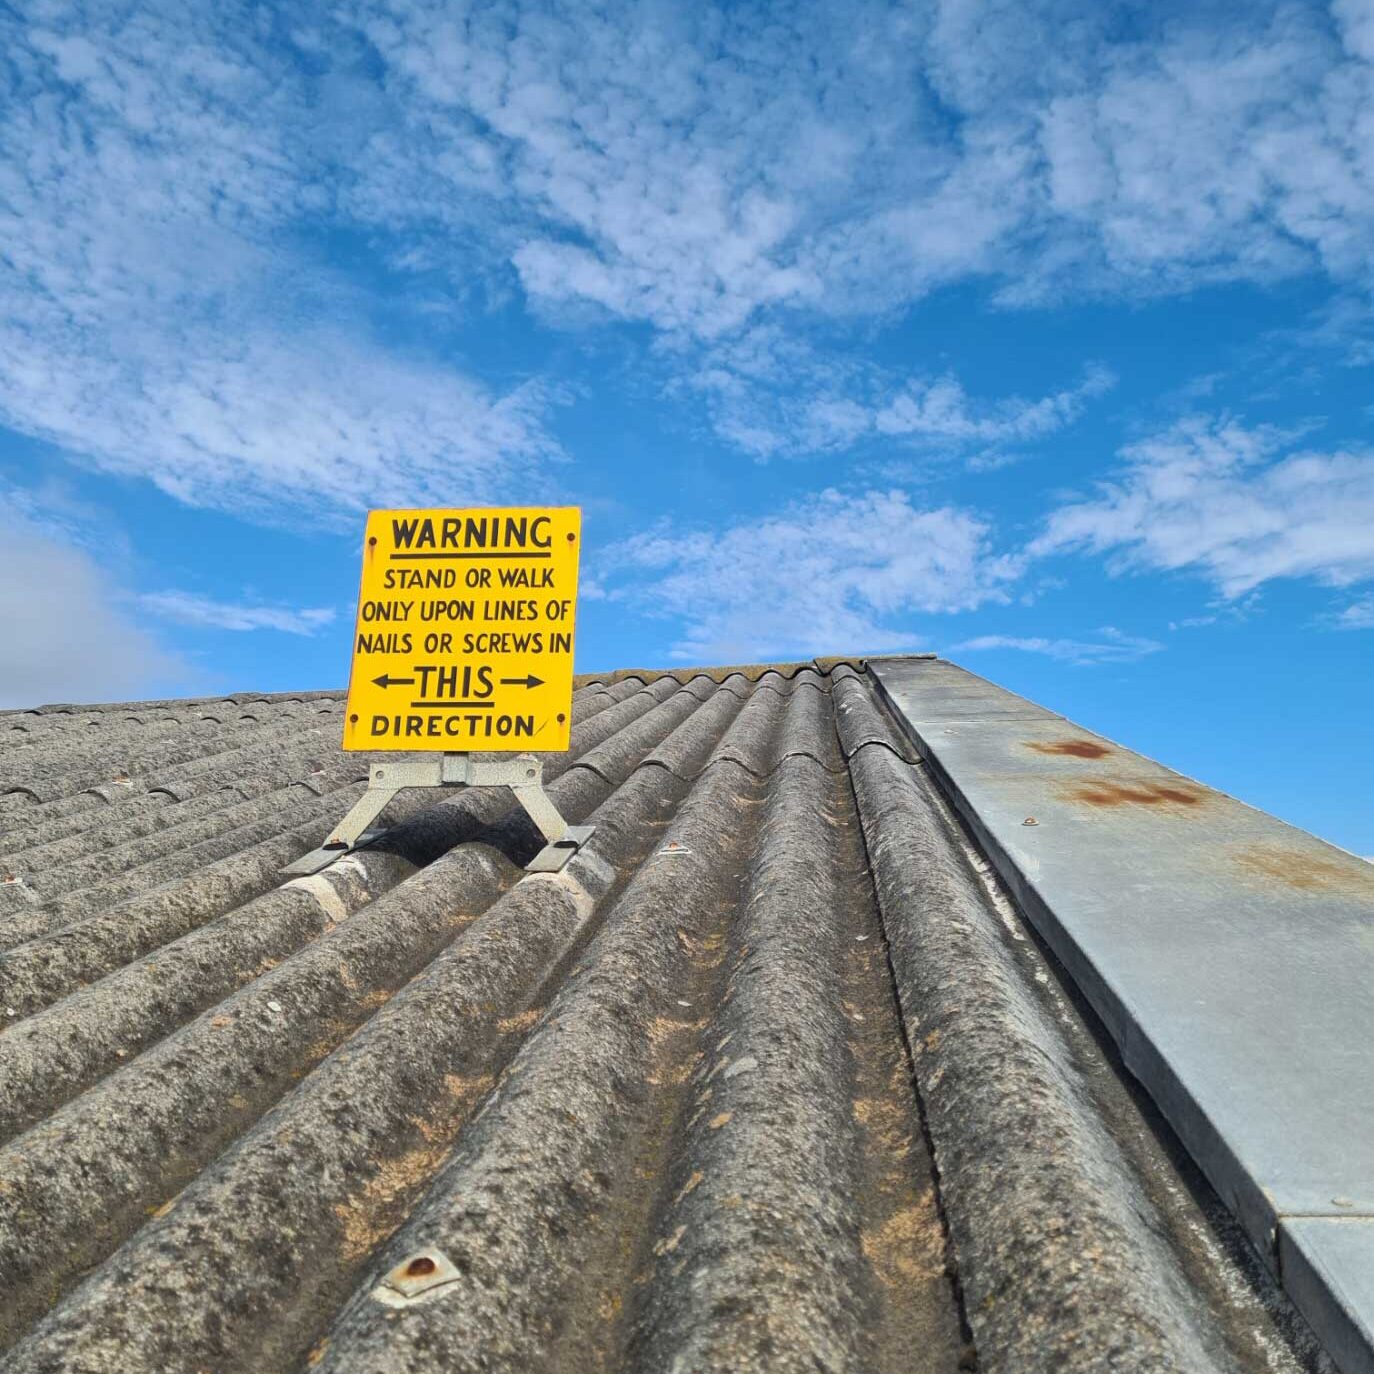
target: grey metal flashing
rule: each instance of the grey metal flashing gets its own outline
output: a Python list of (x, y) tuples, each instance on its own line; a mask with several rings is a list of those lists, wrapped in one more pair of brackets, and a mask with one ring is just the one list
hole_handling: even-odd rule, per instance
[(1107, 1027), (1123, 1057), (1324, 1343), (1350, 1374), (1374, 1370), (1374, 1241), (1374, 1080), (1370, 1060), (1374, 1023), (1374, 866), (1162, 766), (944, 661), (872, 661), (869, 670), (895, 714), (1026, 913)]
[(1285, 1218), (1280, 1227), (1279, 1250), (1284, 1284), (1303, 1312), (1321, 1314), (1308, 1319), (1320, 1328), (1329, 1351), (1348, 1374), (1371, 1374), (1374, 1370), (1374, 1223), (1366, 1218), (1321, 1218)]

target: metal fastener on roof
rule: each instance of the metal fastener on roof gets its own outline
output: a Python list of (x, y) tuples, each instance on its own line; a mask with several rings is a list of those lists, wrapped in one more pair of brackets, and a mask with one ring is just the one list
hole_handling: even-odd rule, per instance
[(413, 1254), (394, 1267), (373, 1291), (373, 1298), (387, 1306), (403, 1307), (436, 1295), (438, 1290), (457, 1281), (462, 1275), (443, 1252), (437, 1249), (426, 1249)]

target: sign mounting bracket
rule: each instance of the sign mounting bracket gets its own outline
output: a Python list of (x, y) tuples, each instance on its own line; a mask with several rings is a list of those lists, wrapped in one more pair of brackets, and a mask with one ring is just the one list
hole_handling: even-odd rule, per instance
[(340, 857), (376, 839), (382, 832), (367, 829), (400, 790), (416, 787), (507, 786), (544, 836), (546, 846), (527, 864), (527, 872), (559, 872), (594, 833), (595, 826), (569, 826), (543, 787), (543, 762), (533, 754), (478, 758), (466, 753), (447, 753), (419, 758), (407, 758), (372, 766), (366, 791), (336, 826), (325, 844), (280, 870), (288, 876), (305, 876), (319, 872)]

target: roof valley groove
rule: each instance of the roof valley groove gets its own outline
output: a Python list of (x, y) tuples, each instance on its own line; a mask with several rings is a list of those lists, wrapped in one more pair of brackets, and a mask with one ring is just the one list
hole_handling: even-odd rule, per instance
[[(446, 941), (520, 875), (508, 859), (480, 841), (459, 842), (464, 814), (479, 808), (492, 820), (502, 800), (490, 792), (473, 792), (430, 808), (415, 822), (446, 833), (425, 843), (441, 854), (413, 879), (366, 906), (365, 918), (348, 920), (321, 934), (298, 956), (255, 980), (213, 1016), (202, 1015), (0, 1151), (0, 1174), (24, 1212), (0, 1228), (0, 1270), (11, 1277), (9, 1322), (23, 1323), (52, 1284), (70, 1280), (97, 1260), (210, 1159), (233, 1135), (362, 1021), (382, 997), (420, 970)], [(196, 1062), (195, 1099), (167, 1100), (163, 1085), (178, 1062)], [(282, 1037), (283, 1021), (272, 1005), (291, 1007), (294, 1024), (316, 1024), (324, 1042)], [(568, 814), (582, 814), (572, 799), (566, 770), (549, 789)], [(665, 709), (649, 691), (627, 705), (637, 716)], [(388, 863), (392, 857), (381, 847), (351, 856), (360, 864)], [(584, 787), (605, 788), (597, 772), (579, 768)], [(411, 838), (402, 826), (387, 842), (403, 851)], [(459, 907), (446, 898), (455, 887), (472, 895)], [(61, 1172), (33, 1162), (35, 1158), (64, 1160)], [(270, 896), (304, 891), (292, 882)], [(245, 959), (245, 979), (262, 967)], [(604, 738), (590, 752), (609, 753)], [(223, 1108), (237, 1098), (242, 1105), (232, 1113)], [(258, 921), (240, 922), (252, 936)]]
[(937, 791), (912, 741), (857, 660), (580, 679), (570, 753), (544, 756), (549, 789), (563, 813), (598, 830), (559, 875), (522, 873), (541, 837), (502, 790), (400, 794), (379, 840), (312, 877), (282, 883), (276, 869), (311, 847), (352, 801), (370, 760), (337, 751), (338, 694), (1, 713), (0, 788), (26, 778), (0, 810), (0, 862), (21, 890), (0, 902), (0, 1133), (0, 1338), (6, 1371), (378, 1370), (866, 1370), (1226, 1370), (1292, 1374), (1321, 1367), (1300, 1321), (1130, 1088)]

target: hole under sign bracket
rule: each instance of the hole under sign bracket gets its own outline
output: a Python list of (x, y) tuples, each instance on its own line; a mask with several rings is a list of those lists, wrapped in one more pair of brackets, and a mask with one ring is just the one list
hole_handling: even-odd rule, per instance
[(400, 790), (416, 787), (508, 786), (547, 841), (545, 847), (527, 864), (527, 872), (558, 872), (594, 833), (594, 826), (569, 826), (543, 787), (542, 761), (530, 753), (500, 758), (476, 758), (466, 753), (448, 753), (379, 764), (371, 769), (367, 790), (335, 827), (326, 843), (280, 870), (287, 876), (305, 876), (317, 873), (342, 856), (377, 838), (380, 833), (368, 829)]

